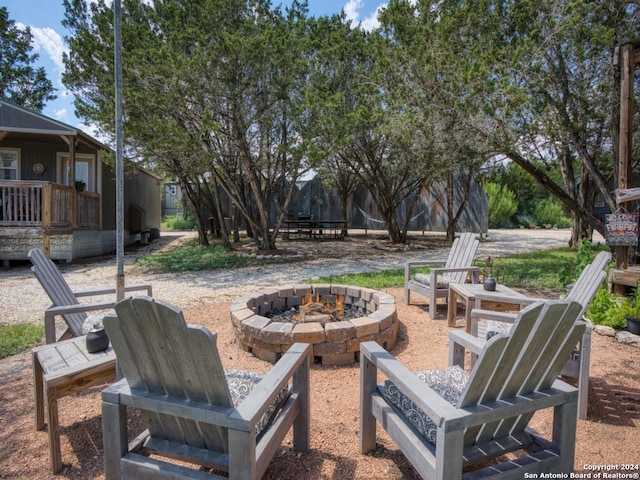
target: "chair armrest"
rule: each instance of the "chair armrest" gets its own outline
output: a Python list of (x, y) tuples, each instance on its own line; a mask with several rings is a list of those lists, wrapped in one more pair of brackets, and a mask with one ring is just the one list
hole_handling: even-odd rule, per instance
[(472, 369), (478, 357), (486, 344), (486, 339), (477, 337), (477, 332), (468, 333), (460, 331), (449, 330), (449, 351), (448, 366), (458, 366), (465, 369), (466, 351), (469, 351), (470, 365)]
[(482, 319), (489, 320), (493, 320), (500, 321), (508, 323), (513, 323), (517, 317), (517, 313), (495, 311), (482, 309), (472, 309), (470, 314), (472, 321)]
[[(73, 292), (76, 297), (80, 297), (97, 296), (103, 295), (116, 294), (117, 290), (114, 288), (108, 288), (110, 289), (105, 289), (89, 290)], [(140, 291), (147, 291), (147, 296), (152, 296), (152, 285), (132, 285), (134, 286), (125, 287), (125, 292)]]
[(391, 381), (426, 414), (437, 424), (444, 420), (451, 420), (455, 418), (464, 417), (467, 413), (458, 409), (445, 400), (426, 384), (419, 380), (417, 376), (388, 352), (375, 342), (362, 342), (361, 347), (361, 370), (366, 368), (363, 362), (370, 362), (376, 368), (383, 372), (387, 377)]
[(467, 350), (475, 354), (480, 354), (486, 343), (486, 339), (481, 339), (475, 336), (468, 333), (461, 331), (451, 330), (447, 333), (449, 333), (449, 339), (450, 345), (456, 345), (462, 347)]
[(238, 420), (248, 422), (247, 427), (253, 429), (262, 415), (270, 405), (278, 393), (288, 382), (290, 378), (294, 378), (294, 392), (300, 389), (307, 390), (299, 393), (309, 396), (309, 366), (312, 349), (311, 345), (306, 343), (294, 343), (275, 365), (255, 387), (247, 397), (241, 402), (230, 416), (230, 420)]
[[(82, 313), (105, 310), (113, 308), (117, 302), (113, 301), (110, 301), (108, 302), (91, 303), (57, 306), (51, 306), (45, 310), (44, 314), (45, 334), (45, 340), (47, 344), (55, 342), (56, 338), (55, 317), (59, 315), (78, 313)], [(75, 335), (80, 335), (80, 331), (74, 331), (74, 328), (70, 324), (66, 327)]]
[(45, 318), (63, 314), (87, 312), (103, 310), (113, 308), (117, 302), (114, 301), (108, 301), (110, 302), (105, 302), (59, 306), (51, 306), (45, 310)]
[(410, 281), (411, 277), (411, 272), (413, 268), (425, 266), (432, 266), (443, 265), (445, 261), (419, 261), (415, 260), (417, 261), (412, 261), (405, 263), (405, 285)]
[(479, 271), (479, 267), (471, 266), (466, 267), (448, 268), (439, 268), (431, 269), (429, 273), (437, 275), (444, 273), (457, 272), (468, 272), (472, 273), (472, 283), (478, 283)]
[(469, 332), (474, 336), (478, 336), (478, 324), (480, 319), (498, 321), (513, 324), (517, 316), (517, 313), (503, 312), (481, 309), (472, 309), (470, 313), (470, 319)]
[(440, 268), (431, 269), (430, 271), (432, 272), (436, 272), (437, 274), (451, 272), (462, 272), (466, 271), (471, 272), (479, 272), (479, 267), (469, 266), (467, 267), (445, 268), (444, 267)]
[(442, 260), (421, 261), (415, 260), (417, 261), (413, 261), (407, 262), (405, 264), (405, 269), (424, 266), (430, 266), (443, 265), (445, 262)]

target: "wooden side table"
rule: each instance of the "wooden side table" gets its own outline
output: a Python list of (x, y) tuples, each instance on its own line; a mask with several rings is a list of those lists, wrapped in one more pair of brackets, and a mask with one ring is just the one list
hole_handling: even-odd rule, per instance
[[(483, 284), (450, 284), (449, 289), (447, 318), (449, 327), (456, 327), (456, 318), (457, 300), (459, 299), (465, 303), (465, 332), (474, 334), (477, 332), (471, 332), (471, 310), (474, 308), (484, 308), (499, 311), (503, 311), (511, 309), (515, 306), (520, 309), (536, 300), (526, 296), (503, 285), (498, 284), (495, 291), (490, 291), (484, 290)], [(482, 300), (475, 301), (478, 295), (482, 295)]]
[(44, 396), (46, 391), (48, 435), (52, 473), (59, 472), (62, 468), (60, 439), (57, 400), (63, 397), (97, 385), (113, 382), (116, 376), (116, 357), (111, 345), (107, 350), (91, 354), (86, 351), (85, 336), (33, 348), (32, 353), (34, 380), (36, 430), (41, 430), (45, 426), (44, 409)]

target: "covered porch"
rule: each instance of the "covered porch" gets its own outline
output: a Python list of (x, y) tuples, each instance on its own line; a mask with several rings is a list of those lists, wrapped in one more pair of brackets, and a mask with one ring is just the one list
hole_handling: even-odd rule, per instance
[(67, 235), (77, 229), (93, 230), (101, 230), (101, 195), (95, 192), (77, 191), (76, 188), (46, 181), (16, 180), (0, 180), (0, 237), (37, 237), (43, 240), (43, 248), (47, 257), (51, 256), (51, 238), (56, 235)]

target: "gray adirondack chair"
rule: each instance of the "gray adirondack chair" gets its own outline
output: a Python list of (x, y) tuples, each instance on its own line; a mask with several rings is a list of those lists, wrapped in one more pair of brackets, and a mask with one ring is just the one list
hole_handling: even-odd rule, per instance
[(477, 283), (479, 268), (472, 265), (479, 243), (474, 233), (466, 232), (454, 240), (446, 262), (442, 268), (431, 268), (429, 274), (413, 273), (416, 267), (443, 265), (438, 261), (412, 261), (405, 264), (404, 297), (405, 304), (409, 304), (411, 292), (419, 293), (429, 299), (429, 314), (432, 319), (436, 318), (436, 306), (437, 298), (447, 298), (450, 283), (465, 283), (469, 273), (471, 273), (473, 283)]
[[(88, 317), (87, 312), (97, 312), (112, 308), (116, 304), (115, 300), (101, 302), (81, 303), (77, 298), (84, 297), (93, 297), (105, 295), (115, 295), (116, 289), (104, 289), (73, 292), (53, 261), (47, 258), (41, 250), (33, 249), (27, 254), (32, 264), (31, 270), (51, 300), (52, 305), (45, 310), (44, 318), (46, 343), (51, 343), (68, 338), (82, 335), (83, 324)], [(125, 288), (125, 292), (144, 291), (148, 296), (152, 296), (152, 287), (148, 285), (133, 285)], [(61, 316), (67, 324), (57, 338), (55, 320), (57, 316)]]
[[(549, 301), (530, 305), (519, 313), (510, 334), (500, 334), (488, 341), (483, 341), (465, 332), (450, 330), (450, 367), (446, 369), (413, 373), (375, 342), (361, 344), (360, 451), (365, 454), (376, 447), (376, 422), (381, 425), (423, 478), (454, 480), (464, 478), (525, 478), (525, 473), (546, 472), (571, 472), (574, 465), (577, 399), (577, 390), (556, 377), (586, 327), (578, 319), (581, 307), (577, 302)], [(550, 407), (554, 409), (552, 438), (544, 438), (527, 427), (534, 412)], [(459, 366), (467, 349), (480, 355), (469, 375)], [(511, 452), (519, 452), (520, 456), (504, 461), (500, 457)], [(376, 385), (379, 371), (388, 378), (384, 385)], [(494, 459), (495, 464), (486, 466), (489, 459)]]
[[(216, 348), (216, 336), (201, 326), (187, 326), (180, 310), (168, 304), (145, 297), (135, 297), (118, 302), (114, 313), (105, 317), (104, 324), (125, 378), (103, 391), (103, 433), (106, 479), (151, 478), (223, 478), (218, 475), (175, 464), (165, 459), (173, 459), (228, 472), (230, 479), (254, 479), (262, 477), (288, 430), (293, 426), (293, 450), (307, 451), (309, 447), (309, 369), (311, 350), (310, 344), (294, 343), (266, 376), (260, 377), (251, 372), (224, 371)], [(147, 430), (128, 445), (127, 407), (135, 407), (141, 411)]]
[[(589, 383), (589, 375), (592, 325), (586, 320), (586, 329), (576, 348), (562, 370), (561, 375), (578, 379), (579, 399), (578, 418), (587, 419)], [(591, 263), (586, 266), (567, 295), (567, 300), (577, 302), (581, 307), (579, 319), (583, 319), (583, 315), (606, 277), (606, 269), (611, 259), (611, 253), (603, 251), (597, 254)], [(509, 331), (516, 315), (508, 312), (498, 312), (482, 309), (474, 309), (471, 313), (471, 333), (477, 335), (481, 338), (487, 338), (496, 333), (504, 333)], [(476, 300), (482, 300), (482, 294), (476, 296)], [(531, 303), (540, 299), (530, 298)]]

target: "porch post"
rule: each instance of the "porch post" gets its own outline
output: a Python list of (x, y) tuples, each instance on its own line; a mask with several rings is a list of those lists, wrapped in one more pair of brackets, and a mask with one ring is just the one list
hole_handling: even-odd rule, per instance
[(67, 169), (67, 181), (66, 185), (73, 187), (75, 182), (75, 152), (76, 140), (74, 136), (70, 136), (68, 142), (69, 148), (69, 152), (70, 164)]
[(43, 185), (42, 223), (44, 234), (44, 238), (43, 251), (46, 258), (51, 259), (50, 231), (51, 229), (51, 215), (52, 185), (48, 182)]
[[(618, 170), (618, 189), (628, 189), (631, 170), (631, 149), (633, 114), (633, 97), (634, 69), (635, 65), (634, 58), (634, 46), (631, 44), (627, 44), (615, 50), (619, 51), (619, 56), (618, 60), (619, 64), (621, 80), (620, 87), (620, 124)], [(627, 268), (628, 246), (618, 246), (616, 249), (616, 269), (621, 269), (623, 270)], [(613, 285), (614, 291), (620, 293), (624, 293), (624, 287)], [(620, 205), (628, 210), (630, 207), (630, 202)]]

